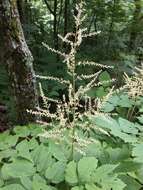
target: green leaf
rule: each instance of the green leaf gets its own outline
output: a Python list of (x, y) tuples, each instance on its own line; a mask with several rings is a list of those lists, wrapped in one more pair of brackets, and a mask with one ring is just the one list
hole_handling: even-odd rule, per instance
[(35, 175), (34, 173), (33, 180), (33, 181), (40, 182), (38, 183), (46, 184), (46, 182), (45, 178), (41, 177), (37, 172)]
[(86, 184), (85, 186), (86, 190), (100, 190), (102, 189), (98, 187), (94, 184)]
[(68, 163), (65, 171), (65, 179), (69, 184), (74, 185), (78, 183), (77, 168), (77, 163), (76, 165), (75, 161), (72, 161)]
[(107, 150), (107, 151), (109, 155), (109, 162), (115, 164), (113, 163), (118, 163), (131, 157), (130, 156), (131, 153), (128, 147), (129, 146), (123, 146), (120, 148), (115, 148), (109, 147)]
[(6, 150), (0, 151), (0, 161), (4, 158), (9, 158), (13, 157), (17, 154), (16, 150), (12, 149), (8, 149)]
[(84, 187), (82, 186), (76, 186), (72, 188), (70, 189), (72, 190), (84, 190)]
[(50, 166), (55, 162), (53, 158), (52, 157), (51, 153), (49, 152), (49, 148), (43, 145), (39, 146), (41, 147), (40, 152), (39, 156), (38, 154), (37, 164), (36, 162), (37, 171), (42, 172), (44, 174), (46, 169)]
[(1, 188), (4, 184), (4, 182), (1, 178), (0, 180), (0, 186)]
[(131, 105), (133, 105), (131, 100), (129, 99), (128, 95), (121, 95), (120, 98), (119, 102), (118, 100), (118, 105), (122, 107), (129, 108), (133, 106)]
[(25, 158), (26, 159), (32, 162), (33, 162), (31, 156), (30, 152), (29, 151), (29, 145), (27, 140), (23, 140), (25, 141), (20, 142), (16, 147), (17, 152), (19, 157)]
[(67, 161), (66, 154), (65, 156), (64, 151), (61, 145), (59, 144), (55, 144), (55, 143), (51, 141), (49, 144), (49, 152), (59, 161), (65, 161), (66, 162)]
[[(137, 129), (133, 128), (133, 132), (135, 132), (132, 134), (127, 134), (130, 133), (132, 131), (130, 127), (129, 126), (127, 131), (124, 126), (121, 127), (117, 121), (108, 116), (109, 117), (105, 116), (97, 116), (99, 117), (92, 116), (91, 118), (91, 115), (89, 119), (94, 123), (92, 124), (95, 124), (100, 127), (105, 129), (110, 132), (113, 136), (118, 137), (124, 141), (124, 142), (133, 143), (137, 142), (137, 140), (136, 135), (133, 134), (138, 132), (135, 130)], [(123, 122), (127, 125), (129, 123), (127, 122)], [(125, 130), (126, 132), (126, 133), (124, 132)]]
[(64, 180), (65, 176), (64, 176), (66, 165), (66, 163), (64, 162), (59, 161), (55, 163), (49, 167), (47, 169), (45, 174), (46, 178), (50, 180), (51, 182), (56, 184), (62, 182)]
[(141, 169), (138, 169), (135, 173), (137, 178), (141, 183), (142, 185), (143, 183), (143, 165), (139, 168)]
[(114, 105), (108, 102), (107, 102), (102, 106), (101, 111), (105, 112), (109, 112), (113, 111), (115, 107), (114, 106)]
[(101, 98), (107, 94), (107, 93), (103, 87), (102, 85), (100, 88), (99, 86), (96, 90), (96, 96), (100, 98)]
[(0, 188), (0, 190), (25, 190), (21, 185), (17, 184), (11, 184)]
[(135, 124), (123, 118), (119, 118), (118, 120), (121, 130), (126, 133), (130, 133), (136, 135), (138, 134), (138, 131)]
[(120, 99), (119, 96), (115, 95), (116, 96), (111, 96), (108, 100), (108, 102), (114, 105), (115, 106), (117, 106)]
[(80, 180), (80, 181), (85, 182), (91, 182), (93, 174), (95, 171), (97, 167), (98, 161), (96, 158), (92, 157), (87, 157), (80, 159), (80, 161), (78, 163), (78, 176)]
[(30, 135), (34, 137), (36, 137), (40, 134), (43, 133), (43, 128), (39, 125), (34, 124), (30, 124), (28, 127), (28, 128), (30, 131)]
[(142, 125), (143, 123), (143, 115), (139, 117), (137, 117), (137, 118)]
[(13, 161), (15, 162), (8, 164), (4, 164), (4, 165), (1, 170), (2, 176), (3, 179), (7, 179), (8, 178), (9, 180), (9, 177), (17, 178), (20, 177), (32, 176), (35, 172), (35, 168), (34, 168), (32, 163), (27, 160), (19, 159), (15, 160)]
[(103, 84), (103, 86), (109, 86), (110, 82), (106, 83), (103, 82), (109, 81), (111, 80), (111, 78), (108, 72), (106, 71), (105, 71), (101, 73), (99, 77), (99, 81), (104, 83)]
[(138, 162), (143, 163), (143, 143), (139, 144), (136, 144), (133, 149), (132, 154), (133, 157), (135, 157), (134, 160)]
[(141, 165), (142, 164), (131, 161), (123, 161), (125, 162), (121, 162), (117, 168), (116, 167), (115, 172), (120, 173), (135, 172), (139, 169), (140, 169)]
[(29, 150), (33, 150), (34, 149), (38, 146), (39, 146), (37, 140), (34, 138), (33, 138), (28, 142)]
[(31, 190), (32, 188), (32, 182), (29, 177), (21, 177), (20, 179), (21, 183), (26, 189), (27, 190)]
[(30, 135), (30, 131), (27, 126), (16, 126), (14, 129), (14, 131), (16, 134), (17, 135), (20, 137), (28, 137)]
[(32, 185), (32, 190), (53, 190), (56, 189), (51, 187), (51, 186), (38, 182), (34, 181)]
[(102, 181), (103, 181), (108, 178), (108, 175), (112, 173), (113, 173), (113, 172), (117, 166), (118, 165), (106, 164), (104, 165), (103, 165), (96, 169), (96, 172), (94, 174), (94, 179), (95, 181), (93, 182), (96, 182), (100, 184), (101, 182)]
[(122, 181), (126, 184), (126, 188), (125, 186), (124, 190), (141, 190), (139, 189), (143, 186), (142, 185), (138, 183), (135, 179), (128, 175), (121, 175), (120, 177)]
[(90, 98), (95, 98), (96, 96), (96, 88), (94, 88), (90, 89), (90, 90), (86, 92), (87, 96), (92, 97)]

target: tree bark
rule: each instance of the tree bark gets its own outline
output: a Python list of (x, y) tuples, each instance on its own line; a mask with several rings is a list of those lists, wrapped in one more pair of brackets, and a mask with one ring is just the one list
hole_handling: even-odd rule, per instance
[(140, 25), (142, 25), (141, 18), (142, 20), (142, 1), (140, 0), (134, 0), (134, 2), (135, 8), (132, 22), (131, 26), (131, 30), (129, 44), (129, 51), (133, 51), (135, 49), (136, 41), (137, 37), (139, 32), (141, 32), (140, 29), (141, 31)]
[(17, 120), (19, 124), (26, 124), (29, 122), (34, 122), (36, 118), (33, 116), (27, 113), (27, 110), (35, 109), (37, 105), (37, 99), (35, 74), (33, 68), (33, 58), (29, 49), (26, 43), (21, 24), (17, 6), (17, 0), (0, 0), (0, 35), (2, 38), (0, 41), (0, 46), (3, 47), (3, 51), (0, 54), (2, 54), (3, 60), (4, 58), (3, 63), (4, 63), (7, 69), (13, 93), (15, 100), (16, 110), (17, 116)]

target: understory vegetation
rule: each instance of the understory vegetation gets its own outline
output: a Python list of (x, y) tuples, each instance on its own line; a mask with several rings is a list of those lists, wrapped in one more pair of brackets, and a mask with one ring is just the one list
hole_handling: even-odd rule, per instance
[[(33, 13), (34, 26), (28, 23), (23, 23), (23, 26), (26, 38), (35, 59), (35, 68), (36, 73), (34, 75), (37, 87), (38, 104), (32, 109), (27, 108), (26, 113), (35, 118), (35, 122), (30, 122), (22, 126), (18, 124), (16, 119), (17, 115), (14, 100), (13, 98), (8, 96), (9, 92), (7, 88), (9, 84), (8, 77), (5, 70), (1, 65), (0, 76), (2, 79), (0, 82), (0, 89), (2, 89), (2, 93), (0, 93), (0, 102), (6, 104), (9, 110), (7, 116), (5, 110), (3, 110), (3, 117), (7, 117), (7, 124), (9, 128), (5, 130), (5, 124), (0, 132), (0, 190), (143, 190), (143, 76), (141, 32), (137, 10), (141, 13), (136, 4), (122, 1), (106, 2), (107, 1), (85, 2), (81, 1), (75, 4), (68, 13), (69, 9), (65, 9), (65, 16), (62, 20), (62, 5), (63, 1), (51, 1), (51, 5), (45, 0), (45, 6), (39, 1), (31, 1), (26, 7), (29, 14)], [(54, 43), (45, 39), (47, 32), (54, 35)], [(55, 27), (52, 34), (51, 27), (50, 17), (55, 24), (59, 22)], [(63, 21), (69, 13), (70, 22), (66, 21), (65, 26)], [(127, 38), (127, 28), (132, 30), (130, 38)], [(48, 7), (50, 14), (45, 15), (46, 6)], [(136, 34), (135, 27), (139, 28)], [(130, 14), (129, 18), (125, 13)], [(0, 118), (0, 123), (4, 120)], [(132, 11), (134, 6), (135, 12)], [(62, 31), (63, 26), (65, 31)], [(92, 9), (93, 4), (95, 8)]]

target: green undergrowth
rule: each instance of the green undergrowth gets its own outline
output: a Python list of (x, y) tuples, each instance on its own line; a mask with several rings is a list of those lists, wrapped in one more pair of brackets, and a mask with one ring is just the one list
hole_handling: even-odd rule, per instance
[[(66, 139), (58, 142), (53, 139), (40, 136), (38, 135), (43, 133), (43, 128), (40, 126), (32, 124), (28, 126), (18, 126), (13, 129), (0, 134), (0, 190), (141, 190), (143, 186), (143, 128), (141, 124), (131, 122), (121, 117), (116, 120), (108, 116), (89, 116), (88, 118), (84, 118), (81, 122), (94, 126), (92, 130), (78, 129), (78, 122), (76, 131), (82, 140), (88, 141), (91, 137), (94, 141), (88, 145), (82, 148), (82, 152), (75, 149), (72, 159), (71, 156), (71, 149)], [(63, 133), (68, 139), (70, 129), (66, 129)], [(55, 125), (56, 130), (60, 129)]]

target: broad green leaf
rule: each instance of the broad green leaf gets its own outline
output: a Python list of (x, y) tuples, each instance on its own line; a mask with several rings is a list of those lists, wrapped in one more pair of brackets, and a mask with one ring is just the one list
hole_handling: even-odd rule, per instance
[(118, 163), (131, 157), (130, 156), (131, 153), (128, 147), (129, 146), (123, 146), (120, 148), (115, 148), (109, 147), (107, 150), (107, 151), (109, 155), (109, 162), (115, 164), (113, 163)]
[(72, 188), (70, 189), (72, 190), (84, 190), (84, 187), (82, 186), (76, 186)]
[(34, 138), (33, 138), (28, 142), (29, 150), (33, 150), (34, 149), (38, 146), (39, 146), (37, 140)]
[(108, 100), (108, 102), (114, 105), (115, 106), (117, 106), (120, 99), (119, 96), (115, 95), (116, 96), (111, 96)]
[(59, 144), (55, 144), (55, 143), (51, 141), (49, 144), (49, 152), (59, 161), (65, 161), (66, 163), (67, 159), (65, 153), (64, 155), (64, 150), (63, 150), (61, 145)]
[(25, 158), (26, 159), (32, 162), (31, 153), (30, 155), (29, 149), (29, 145), (27, 140), (23, 140), (25, 141), (20, 142), (16, 147), (17, 152), (19, 157)]
[(143, 115), (139, 117), (137, 117), (140, 123), (143, 124)]
[(141, 169), (138, 169), (135, 173), (137, 178), (141, 183), (142, 185), (143, 183), (143, 165), (139, 168)]
[(110, 189), (115, 190), (124, 190), (126, 186), (126, 184), (121, 180), (115, 177), (113, 177), (109, 176), (103, 183), (103, 189), (106, 190), (112, 190)]
[(4, 158), (9, 158), (15, 156), (17, 152), (15, 151), (17, 150), (12, 149), (8, 149), (6, 150), (0, 151), (0, 161)]
[(118, 120), (120, 127), (122, 131), (129, 134), (129, 133), (137, 135), (138, 133), (138, 131), (135, 124), (123, 118), (119, 118)]
[(102, 190), (102, 189), (98, 187), (94, 184), (86, 184), (85, 186), (86, 190)]
[(128, 108), (132, 107), (132, 102), (129, 98), (128, 95), (122, 95), (121, 94), (120, 99), (118, 103), (119, 106)]
[(33, 181), (38, 182), (44, 184), (46, 184), (46, 182), (45, 178), (41, 177), (37, 172), (35, 175), (34, 173), (33, 180)]
[(113, 111), (115, 107), (114, 106), (114, 105), (108, 102), (107, 102), (102, 106), (101, 111), (105, 112), (109, 112)]
[(125, 186), (124, 190), (140, 190), (142, 186), (141, 184), (140, 184), (133, 178), (128, 175), (123, 175), (119, 177), (121, 178), (121, 180), (126, 184), (126, 188)]
[(4, 184), (4, 182), (1, 178), (0, 180), (0, 186), (1, 188)]
[(117, 165), (106, 164), (104, 165), (103, 165), (96, 169), (95, 173), (94, 174), (94, 182), (96, 182), (100, 184), (102, 182), (108, 178), (109, 174), (113, 173), (113, 172), (117, 166)]
[[(137, 142), (137, 140), (136, 135), (132, 134), (134, 135), (129, 134), (127, 134), (132, 131), (130, 129), (129, 127), (129, 131), (130, 132), (126, 133), (124, 132), (125, 130), (126, 132), (125, 127), (120, 127), (119, 123), (115, 120), (108, 116), (109, 117), (105, 116), (101, 116), (95, 117), (93, 116), (89, 118), (94, 123), (92, 124), (96, 124), (96, 125), (109, 131), (113, 136), (118, 137), (124, 141), (124, 142), (133, 143)], [(136, 133), (135, 129), (133, 129), (134, 133)], [(124, 129), (124, 131), (122, 130)]]
[(132, 157), (133, 156), (135, 161), (142, 163), (143, 163), (143, 143), (139, 144), (136, 144), (133, 149), (132, 153)]
[(43, 145), (41, 145), (40, 154), (38, 156), (37, 163), (36, 165), (37, 171), (42, 172), (44, 174), (46, 169), (54, 163), (55, 161), (52, 157), (51, 153), (49, 152), (49, 148)]
[(46, 178), (50, 180), (51, 182), (56, 184), (61, 182), (63, 181), (65, 177), (64, 172), (65, 174), (66, 163), (64, 162), (59, 161), (55, 163), (49, 167), (47, 169), (45, 173)]
[(21, 183), (25, 188), (27, 190), (31, 190), (32, 188), (32, 182), (29, 177), (21, 177), (20, 179)]
[(135, 172), (139, 169), (140, 169), (141, 165), (142, 164), (131, 161), (123, 161), (125, 162), (121, 162), (115, 170), (115, 172), (120, 173)]
[(9, 148), (15, 146), (18, 140), (18, 136), (16, 135), (12, 135), (14, 136), (10, 135), (8, 134), (10, 133), (6, 132), (2, 135), (0, 135), (0, 150), (4, 150)]
[(78, 183), (77, 168), (77, 163), (76, 165), (75, 161), (72, 161), (68, 163), (65, 171), (65, 179), (69, 184), (74, 185)]
[(80, 161), (78, 163), (78, 176), (80, 181), (85, 182), (91, 182), (93, 174), (95, 171), (97, 167), (98, 161), (95, 157), (87, 157), (80, 159)]
[(21, 185), (17, 184), (9, 184), (11, 185), (7, 185), (5, 186), (0, 188), (0, 190), (25, 190)]
[(20, 137), (28, 137), (30, 135), (30, 131), (27, 126), (16, 126), (14, 129), (14, 131), (16, 134), (17, 135)]
[(36, 137), (40, 134), (43, 133), (43, 128), (39, 125), (34, 124), (30, 124), (28, 127), (28, 128), (30, 131), (30, 135), (34, 137)]
[[(99, 77), (99, 81), (102, 82), (103, 82), (103, 86), (109, 86), (110, 82), (106, 82), (111, 80), (111, 78), (108, 72), (106, 71), (105, 71), (101, 73)], [(104, 84), (104, 82), (105, 82), (105, 83)]]
[(32, 185), (32, 190), (53, 190), (55, 189), (50, 186), (36, 181), (34, 181)]
[(1, 171), (2, 173), (2, 178), (5, 179), (9, 178), (10, 177), (16, 178), (21, 177), (31, 176), (35, 173), (35, 169), (32, 163), (27, 160), (21, 159), (16, 159), (18, 160), (14, 160), (13, 163), (8, 164), (4, 164), (4, 166), (3, 166)]
[(96, 88), (96, 96), (100, 98), (106, 95), (107, 93), (103, 87), (103, 86)]

